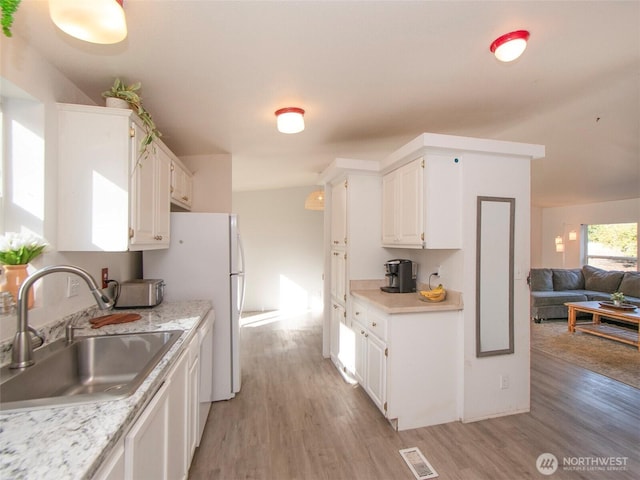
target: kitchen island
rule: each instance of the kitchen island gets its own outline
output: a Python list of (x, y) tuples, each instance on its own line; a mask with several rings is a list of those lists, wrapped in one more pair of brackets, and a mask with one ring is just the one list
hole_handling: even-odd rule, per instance
[[(97, 330), (90, 328), (89, 319), (102, 314), (93, 309), (93, 315), (86, 315), (74, 320), (76, 325), (86, 328), (77, 331), (76, 336), (174, 330), (183, 330), (183, 334), (164, 356), (133, 395), (122, 399), (12, 412), (0, 414), (0, 478), (13, 480), (50, 478), (61, 479), (88, 479), (93, 477), (114, 448), (121, 440), (162, 385), (167, 375), (197, 332), (198, 327), (211, 309), (211, 303), (207, 301), (190, 301), (186, 302), (164, 303), (152, 309), (137, 309), (131, 311), (142, 315), (141, 319), (131, 323), (109, 325)], [(64, 335), (64, 325), (56, 324), (50, 331), (47, 341), (52, 341)]]

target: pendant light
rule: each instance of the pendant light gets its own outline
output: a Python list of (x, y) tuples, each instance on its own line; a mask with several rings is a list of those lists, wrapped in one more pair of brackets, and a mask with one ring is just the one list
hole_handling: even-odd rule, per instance
[(308, 210), (324, 210), (324, 190), (318, 190), (310, 193), (307, 197), (305, 201), (304, 208)]
[(510, 62), (518, 58), (523, 53), (526, 48), (530, 33), (525, 30), (518, 30), (505, 34), (494, 40), (490, 46), (490, 51), (495, 55), (497, 59), (503, 62)]
[(49, 0), (49, 10), (51, 18), (56, 26), (69, 35), (84, 41), (99, 44), (112, 44), (117, 43), (125, 39), (127, 35), (127, 29), (125, 16), (123, 8), (123, 0)]
[(275, 113), (277, 120), (277, 129), (282, 133), (291, 134), (298, 133), (304, 130), (305, 127), (304, 122), (304, 115), (305, 111), (301, 108), (295, 107), (288, 107), (277, 110)]

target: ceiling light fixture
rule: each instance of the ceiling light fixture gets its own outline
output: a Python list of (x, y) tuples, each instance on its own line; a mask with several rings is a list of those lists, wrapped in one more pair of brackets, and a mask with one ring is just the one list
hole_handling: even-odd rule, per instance
[(100, 44), (112, 44), (117, 43), (125, 39), (127, 35), (127, 29), (125, 16), (123, 8), (123, 0), (49, 0), (49, 10), (51, 18), (56, 26), (69, 35), (84, 41)]
[(292, 134), (301, 132), (305, 129), (304, 120), (304, 115), (305, 111), (303, 109), (296, 107), (287, 107), (277, 110), (275, 113), (277, 120), (277, 129), (282, 133)]
[(490, 47), (490, 51), (495, 55), (497, 59), (503, 62), (509, 62), (515, 60), (523, 53), (526, 48), (530, 33), (525, 30), (518, 30), (505, 34), (493, 41)]

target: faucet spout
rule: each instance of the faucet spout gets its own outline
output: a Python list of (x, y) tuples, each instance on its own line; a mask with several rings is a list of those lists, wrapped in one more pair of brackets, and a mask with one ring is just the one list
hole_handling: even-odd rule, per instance
[(33, 350), (29, 336), (28, 313), (28, 305), (27, 300), (29, 288), (39, 279), (51, 273), (67, 273), (74, 274), (82, 278), (87, 284), (99, 308), (105, 310), (109, 309), (114, 306), (114, 301), (108, 296), (101, 292), (94, 278), (86, 271), (78, 267), (67, 265), (55, 265), (45, 267), (35, 272), (26, 279), (21, 286), (18, 292), (17, 305), (17, 329), (12, 348), (12, 362), (9, 368), (24, 368), (34, 364), (33, 355)]

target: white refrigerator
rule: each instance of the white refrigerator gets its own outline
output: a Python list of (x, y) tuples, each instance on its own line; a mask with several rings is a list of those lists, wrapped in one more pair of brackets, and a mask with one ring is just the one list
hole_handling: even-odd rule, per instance
[(239, 232), (237, 215), (221, 213), (201, 213), (177, 212), (171, 214), (171, 233), (170, 248), (163, 250), (152, 250), (143, 252), (143, 278), (164, 279), (164, 301), (211, 300), (215, 314), (213, 329), (213, 365), (210, 373), (212, 380), (212, 392), (210, 401), (228, 400), (241, 390), (241, 379), (239, 323), (243, 304), (245, 287), (244, 270), (244, 256)]

